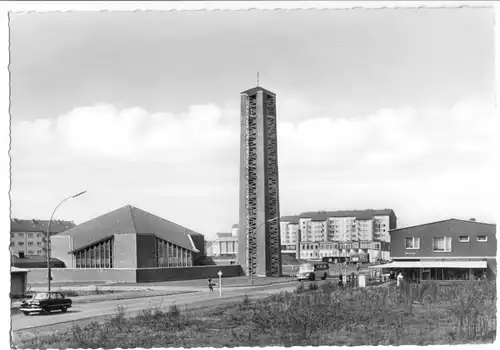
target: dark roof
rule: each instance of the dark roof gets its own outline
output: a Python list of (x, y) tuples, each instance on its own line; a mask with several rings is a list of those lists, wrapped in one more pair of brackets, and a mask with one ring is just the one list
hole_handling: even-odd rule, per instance
[[(25, 255), (24, 259), (16, 256), (12, 256), (12, 265), (16, 267), (23, 268), (40, 268), (47, 267), (47, 262), (46, 257), (38, 255)], [(56, 258), (50, 258), (50, 263), (51, 267), (66, 267), (64, 263), (60, 260)]]
[(416, 229), (422, 228), (426, 226), (431, 226), (449, 223), (455, 223), (464, 227), (465, 229), (468, 225), (469, 227), (482, 225), (491, 226), (493, 226), (489, 228), (495, 230), (496, 224), (491, 224), (468, 220), (464, 220), (452, 218), (451, 219), (447, 219), (428, 223), (400, 228), (389, 230), (390, 235), (391, 234), (397, 231)]
[(284, 216), (280, 218), (280, 222), (287, 222), (293, 224), (298, 224), (299, 222), (299, 217), (297, 216)]
[(160, 238), (192, 251), (197, 251), (197, 250), (189, 235), (201, 235), (186, 228), (140, 209), (128, 205), (83, 223), (60, 234), (72, 236), (73, 240), (73, 251), (83, 248), (113, 235), (124, 234), (153, 234)]
[[(49, 220), (34, 220), (36, 219), (28, 220), (12, 218), (11, 221), (11, 232), (47, 232)], [(76, 226), (72, 221), (57, 220), (51, 220), (50, 233), (55, 234), (60, 233)]]
[(232, 235), (232, 233), (217, 233), (215, 234), (219, 237), (231, 237)]
[(262, 91), (270, 95), (276, 96), (274, 95), (276, 94), (272, 92), (259, 86), (252, 88), (245, 91), (241, 92), (241, 94), (252, 95), (256, 94), (258, 91)]
[(313, 221), (323, 221), (330, 217), (355, 217), (361, 220), (367, 220), (372, 218), (375, 216), (382, 216), (384, 215), (395, 216), (394, 210), (390, 209), (383, 209), (379, 210), (369, 209), (364, 210), (352, 210), (330, 211), (303, 212), (298, 216), (301, 218), (309, 218)]
[(239, 228), (239, 225), (237, 224), (233, 224), (232, 227), (232, 229), (237, 228)]

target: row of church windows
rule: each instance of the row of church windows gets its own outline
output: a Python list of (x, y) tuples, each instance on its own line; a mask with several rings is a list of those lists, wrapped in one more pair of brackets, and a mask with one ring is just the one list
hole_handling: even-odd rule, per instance
[[(74, 253), (76, 264), (76, 268), (113, 268), (113, 237), (107, 240), (81, 250)], [(188, 267), (193, 266), (192, 257), (192, 252), (182, 247), (181, 247), (156, 237), (155, 247), (156, 257), (156, 267)]]
[(113, 268), (113, 237), (107, 240), (81, 250), (74, 253), (76, 261), (76, 268)]
[(156, 249), (155, 248), (156, 256), (156, 267), (188, 267), (192, 266), (192, 252), (184, 248), (156, 237), (156, 243), (155, 241)]

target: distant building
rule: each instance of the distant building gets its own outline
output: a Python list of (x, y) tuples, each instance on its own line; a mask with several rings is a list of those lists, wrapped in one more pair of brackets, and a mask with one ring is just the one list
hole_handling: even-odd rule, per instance
[(384, 269), (402, 270), (406, 280), (418, 282), (433, 280), (477, 280), (486, 274), (496, 280), (496, 251), (497, 247), (496, 234), (496, 225), (478, 222), (471, 220), (448, 219), (441, 221), (391, 230), (391, 263), (383, 265)]
[(351, 262), (364, 261), (389, 260), (390, 254), (390, 240), (389, 229), (396, 229), (397, 219), (393, 209), (370, 210), (328, 211), (306, 212), (296, 216), (281, 217), (281, 250), (283, 254), (291, 255), (295, 254), (296, 258), (310, 260), (337, 261), (342, 262), (347, 261)]
[(238, 237), (239, 229), (239, 228), (238, 224), (234, 224), (232, 227), (232, 236), (234, 237)]
[(212, 251), (213, 257), (234, 257), (235, 259), (238, 252), (238, 236), (235, 236), (231, 233), (217, 233), (216, 238), (212, 243)]
[[(46, 256), (46, 236), (49, 220), (39, 220), (33, 219), (29, 220), (25, 220), (13, 218), (11, 221), (11, 241), (10, 246), (11, 254), (18, 255), (21, 253), (25, 255), (33, 255)], [(50, 235), (53, 236), (76, 226), (72, 221), (52, 220), (50, 227)]]
[(280, 219), (281, 243), (281, 250), (282, 254), (288, 255), (295, 258), (297, 257), (297, 245), (299, 241), (299, 231), (300, 233), (299, 224), (299, 216), (286, 216), (281, 218)]

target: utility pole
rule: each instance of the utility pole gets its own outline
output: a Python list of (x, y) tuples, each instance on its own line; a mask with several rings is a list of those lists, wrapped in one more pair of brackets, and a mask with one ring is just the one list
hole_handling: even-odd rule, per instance
[(51, 223), (53, 219), (55, 213), (60, 206), (66, 201), (70, 199), (75, 198), (85, 193), (86, 193), (86, 191), (82, 191), (82, 192), (76, 194), (68, 197), (63, 200), (57, 205), (52, 214), (49, 221), (47, 230), (46, 239), (46, 246), (47, 252), (46, 256), (47, 264), (47, 271), (48, 275), (47, 276), (48, 290), (50, 293), (51, 287), (51, 279), (52, 281), (51, 273), (50, 258), (51, 254), (50, 249), (50, 233)]

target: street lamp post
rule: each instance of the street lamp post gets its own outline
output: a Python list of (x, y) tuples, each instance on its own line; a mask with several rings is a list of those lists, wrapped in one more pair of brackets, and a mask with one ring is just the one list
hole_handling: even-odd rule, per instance
[(66, 201), (70, 199), (75, 198), (87, 192), (85, 190), (74, 195), (68, 197), (63, 200), (57, 205), (52, 214), (49, 221), (48, 226), (46, 238), (47, 240), (46, 244), (47, 252), (47, 268), (48, 276), (47, 274), (48, 287), (48, 291), (52, 290), (51, 289), (51, 277), (50, 256), (50, 231), (51, 223), (53, 219), (55, 213), (60, 206)]
[[(251, 254), (248, 256), (250, 257), (249, 262), (249, 268), (248, 268), (250, 275), (251, 281), (252, 286), (253, 284), (253, 255)], [(258, 232), (258, 231), (260, 228), (260, 227), (269, 222), (271, 222), (277, 219), (279, 219), (279, 217), (274, 217), (274, 218), (267, 220), (263, 222), (258, 226), (257, 227), (255, 231)], [(248, 243), (250, 243), (249, 241), (248, 239)], [(252, 270), (251, 273), (250, 272), (250, 270)]]

